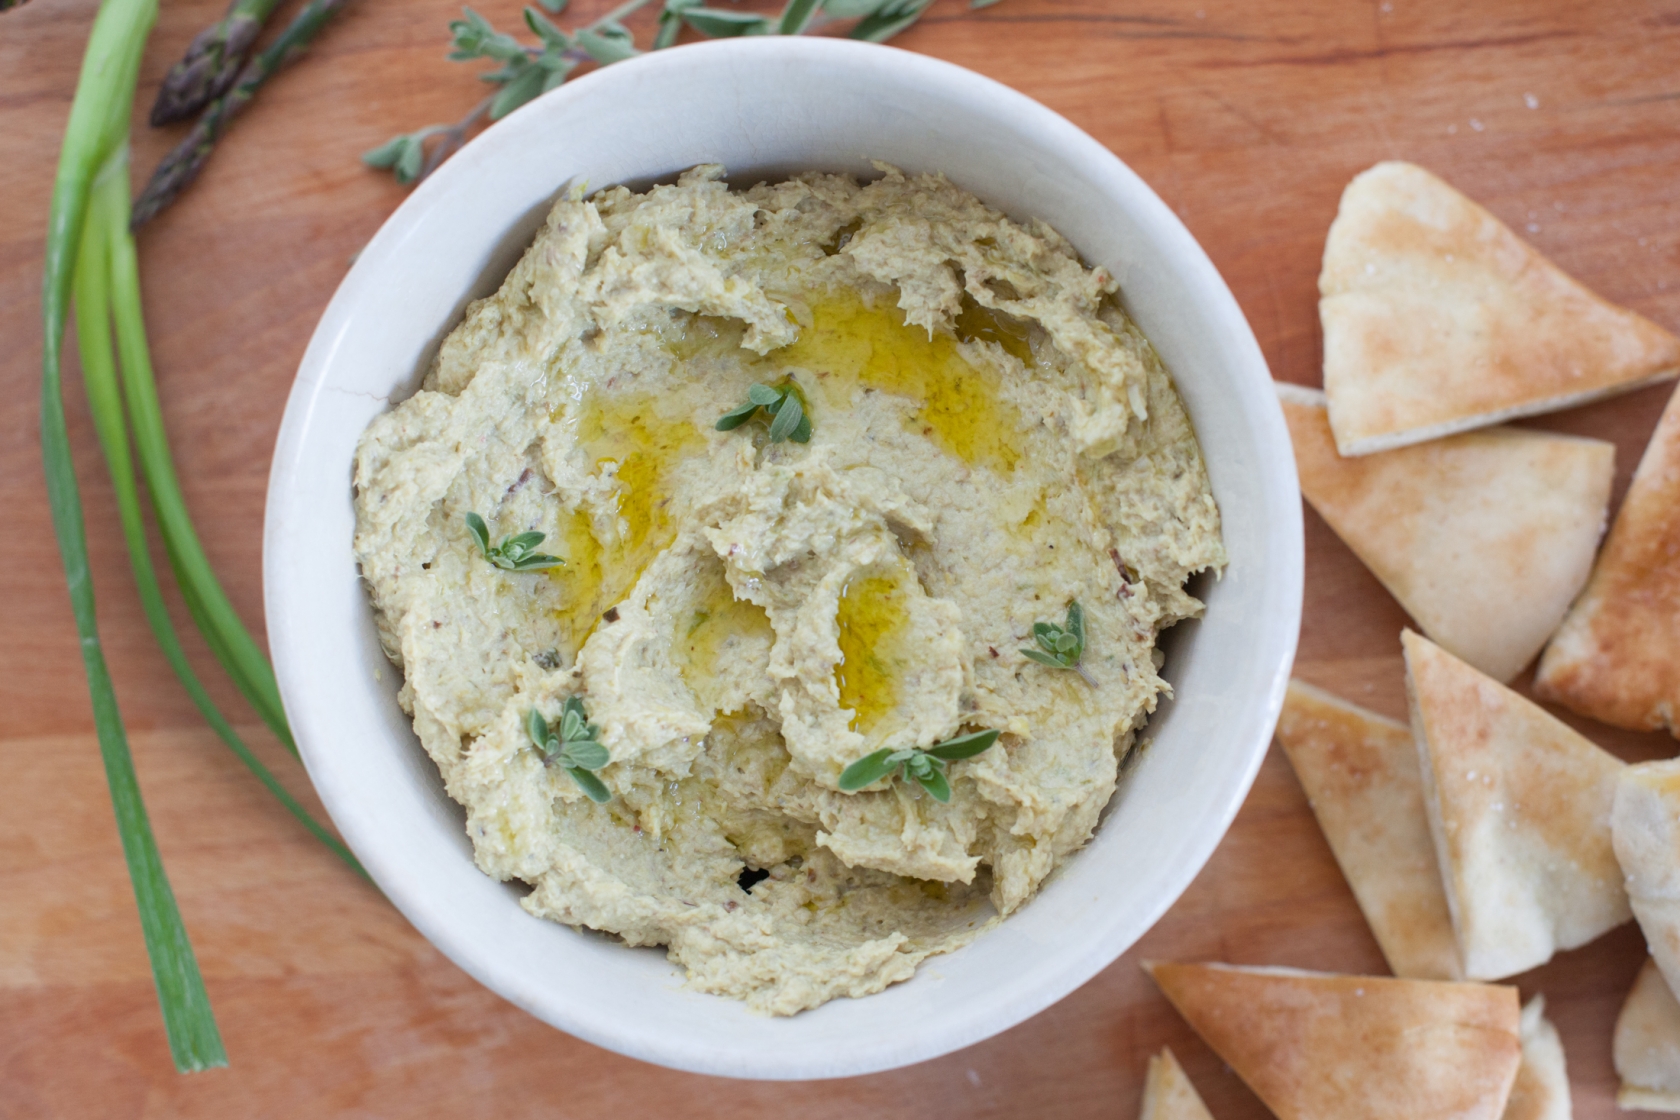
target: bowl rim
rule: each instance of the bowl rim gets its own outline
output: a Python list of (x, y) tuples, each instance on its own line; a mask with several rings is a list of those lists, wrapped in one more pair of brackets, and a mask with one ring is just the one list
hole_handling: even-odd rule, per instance
[[(536, 99), (474, 139), (410, 194), (384, 222), (342, 280), (318, 322), (289, 395), (271, 466), (264, 534), (265, 609), (277, 676), (289, 714), (308, 707), (307, 691), (294, 668), (308, 648), (284, 601), (294, 591), (286, 557), (289, 517), (288, 484), (307, 435), (313, 403), (333, 359), (332, 347), (382, 261), (400, 246), (456, 179), (470, 174), (475, 160), (565, 114), (569, 105), (607, 85), (706, 62), (724, 66), (774, 54), (873, 66), (882, 58), (912, 78), (1025, 118), (1072, 159), (1099, 165), (1127, 186), (1130, 199), (1171, 238), (1198, 287), (1223, 306), (1217, 308), (1247, 358), (1243, 365), (1271, 379), (1251, 327), (1213, 263), (1173, 212), (1120, 158), (1065, 118), (1016, 90), (955, 64), (895, 48), (825, 37), (763, 37), (704, 42), (654, 52), (592, 72)], [(1275, 579), (1278, 601), (1293, 620), (1278, 633), (1264, 633), (1268, 686), (1245, 722), (1265, 729), (1248, 744), (1241, 768), (1221, 776), (1224, 793), (1206, 827), (1187, 843), (1178, 869), (1135, 924), (1139, 931), (1122, 944), (1094, 943), (1035, 974), (1036, 985), (1015, 990), (980, 1021), (950, 1023), (913, 1043), (864, 1044), (834, 1060), (748, 1063), (716, 1038), (652, 1044), (613, 1010), (536, 998), (476, 944), (459, 936), (413, 889), (398, 857), (384, 847), (350, 792), (323, 780), (321, 746), (300, 732), (299, 752), (328, 813), (381, 889), (428, 941), (481, 983), (535, 1016), (577, 1037), (621, 1053), (688, 1072), (765, 1079), (804, 1079), (855, 1075), (908, 1065), (964, 1048), (1019, 1023), (1061, 999), (1116, 960), (1173, 905), (1206, 864), (1241, 807), (1267, 753), (1295, 654), (1302, 598), (1304, 548), (1293, 456), (1257, 467), (1268, 474), (1267, 495), (1286, 485), (1291, 500), (1279, 506), (1287, 541)], [(1289, 448), (1287, 433), (1274, 400), (1271, 412), (1244, 410), (1270, 447)], [(309, 721), (293, 714), (295, 727)]]

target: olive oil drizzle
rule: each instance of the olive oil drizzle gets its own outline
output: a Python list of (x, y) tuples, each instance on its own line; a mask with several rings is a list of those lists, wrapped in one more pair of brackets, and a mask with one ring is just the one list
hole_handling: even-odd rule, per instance
[(910, 623), (904, 572), (855, 577), (842, 588), (836, 616), (841, 661), (834, 667), (840, 706), (853, 712), (852, 729), (872, 739), (892, 732), (895, 728), (906, 641)]
[(616, 462), (618, 525), (602, 535), (587, 510), (576, 510), (565, 529), (566, 566), (549, 572), (566, 590), (566, 605), (557, 612), (576, 655), (604, 613), (626, 597), (648, 565), (675, 540), (676, 524), (668, 507), (674, 495), (676, 468), (686, 459), (704, 451), (705, 439), (692, 420), (669, 420), (659, 415), (653, 394), (639, 393), (609, 395), (594, 391), (584, 399), (579, 421), (577, 441), (595, 469)]
[[(998, 373), (969, 364), (961, 355), (956, 336), (908, 325), (901, 310), (884, 300), (871, 308), (855, 292), (815, 295), (809, 303), (812, 321), (792, 344), (768, 355), (773, 363), (818, 371), (827, 407), (848, 407), (854, 387), (861, 386), (907, 398), (915, 404), (906, 424), (966, 463), (988, 467), (1002, 474), (1013, 470), (1020, 458), (1019, 440), (1023, 422), (1018, 409), (1000, 397)], [(814, 411), (814, 425), (822, 429), (822, 407)]]

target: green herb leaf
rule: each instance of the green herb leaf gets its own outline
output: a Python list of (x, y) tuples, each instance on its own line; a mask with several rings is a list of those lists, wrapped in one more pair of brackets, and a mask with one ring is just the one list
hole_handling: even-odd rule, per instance
[(823, 0), (822, 7), (823, 12), (837, 19), (851, 19), (872, 15), (880, 9), (895, 3), (895, 0)]
[(895, 36), (916, 22), (931, 4), (932, 0), (893, 0), (861, 20), (849, 33), (852, 38), (874, 42), (883, 42)]
[(955, 761), (973, 757), (990, 748), (1000, 736), (999, 730), (985, 730), (955, 737), (928, 748), (925, 753), (939, 759), (947, 761)]
[(549, 72), (543, 68), (526, 62), (496, 95), (491, 104), (489, 115), (491, 120), (498, 120), (535, 98), (542, 92), (545, 80)]
[(924, 750), (917, 748), (884, 748), (855, 761), (842, 771), (837, 784), (843, 792), (855, 792), (897, 771), (899, 776), (916, 782), (931, 795), (943, 803), (949, 801), (951, 792), (945, 768), (947, 762), (970, 758), (993, 746), (1000, 733), (994, 729), (957, 736)]
[(376, 169), (387, 169), (396, 165), (410, 141), (410, 137), (406, 135), (395, 137), (383, 144), (362, 153), (361, 157), (363, 164)]
[(547, 723), (534, 708), (526, 716), (526, 734), (545, 756), (545, 762), (558, 763), (572, 775), (587, 796), (598, 803), (610, 799), (610, 791), (592, 772), (610, 763), (610, 753), (598, 740), (598, 730), (589, 720), (581, 697), (573, 696), (564, 701), (557, 723)]
[(714, 425), (718, 430), (727, 431), (740, 427), (755, 416), (760, 408), (772, 416), (769, 438), (772, 443), (790, 440), (803, 444), (809, 442), (813, 430), (796, 384), (791, 379), (781, 388), (756, 383), (748, 387), (748, 402), (724, 414)]
[(803, 31), (815, 13), (820, 0), (789, 0), (781, 15), (776, 28), (778, 34), (789, 35), (798, 34)]
[(783, 441), (793, 434), (803, 417), (803, 409), (797, 397), (790, 392), (784, 396), (769, 430), (769, 438), (772, 443)]
[(543, 7), (549, 12), (553, 14), (560, 14), (565, 10), (568, 0), (539, 0)]
[(734, 409), (720, 417), (715, 426), (717, 430), (728, 431), (740, 426), (752, 418), (760, 406), (756, 403), (751, 401)]
[(540, 531), (531, 530), (507, 537), (499, 545), (491, 546), (488, 527), (482, 518), (474, 512), (468, 512), (464, 519), (469, 533), (478, 545), (486, 560), (499, 569), (521, 572), (550, 568), (563, 565), (565, 561), (559, 557), (532, 551), (547, 536)]
[(604, 767), (610, 760), (609, 752), (600, 743), (587, 739), (581, 739), (565, 743), (563, 750), (563, 762), (570, 767), (594, 771)]
[(538, 710), (534, 708), (528, 711), (526, 719), (526, 729), (528, 737), (537, 748), (547, 754), (547, 745), (550, 740), (549, 730), (546, 721)]
[(896, 767), (897, 763), (888, 761), (894, 753), (891, 747), (878, 750), (854, 762), (844, 769), (838, 779), (838, 788), (843, 791), (852, 792), (859, 790), (887, 776)]
[(611, 799), (611, 792), (601, 780), (587, 769), (568, 767), (567, 771), (589, 799), (598, 804), (604, 804)]
[(489, 535), (488, 528), (482, 517), (474, 512), (468, 512), (464, 519), (468, 530), (487, 559), (489, 559), (490, 551)]
[(776, 23), (768, 17), (754, 13), (708, 8), (692, 8), (684, 11), (683, 18), (700, 33), (715, 38), (722, 38), (773, 33)]
[(949, 782), (942, 769), (935, 768), (924, 774), (916, 774), (914, 780), (936, 800), (942, 803), (949, 803), (951, 796), (951, 789)]
[(629, 59), (641, 53), (634, 45), (627, 32), (615, 34), (586, 27), (576, 33), (577, 43), (593, 60), (604, 65)]
[(523, 11), (525, 22), (530, 29), (542, 42), (547, 50), (564, 51), (571, 48), (571, 41), (563, 32), (537, 10), (527, 6)]
[(1096, 681), (1081, 664), (1085, 645), (1085, 628), (1083, 611), (1076, 599), (1068, 607), (1065, 623), (1061, 626), (1040, 622), (1034, 624), (1032, 629), (1033, 637), (1040, 649), (1021, 648), (1019, 652), (1029, 659), (1049, 667), (1076, 671), (1087, 684), (1095, 687)]

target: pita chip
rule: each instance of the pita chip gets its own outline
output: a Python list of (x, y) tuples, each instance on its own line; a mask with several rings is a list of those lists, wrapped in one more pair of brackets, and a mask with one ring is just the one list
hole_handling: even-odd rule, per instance
[(1536, 694), (1608, 724), (1638, 730), (1665, 728), (1680, 737), (1680, 396), (1678, 392), (1669, 402), (1646, 449), (1586, 589), (1563, 622), (1541, 660), (1535, 683)]
[(1521, 1064), (1502, 1120), (1572, 1120), (1572, 1101), (1561, 1039), (1555, 1027), (1544, 1016), (1544, 996), (1537, 995), (1522, 1008), (1519, 1030), (1521, 1049)]
[(1141, 1111), (1139, 1120), (1214, 1120), (1170, 1049), (1164, 1048), (1161, 1053), (1150, 1058)]
[(1420, 756), (1425, 802), (1465, 975), (1477, 979), (1498, 979), (1536, 967), (1558, 951), (1583, 945), (1632, 916), (1611, 842), (1609, 817), (1623, 764), (1539, 707), (1409, 630), (1403, 636), (1413, 730)]
[(1343, 458), (1336, 451), (1321, 393), (1280, 384), (1279, 395), (1290, 430), (1303, 495), (1434, 641), (1497, 680), (1509, 680), (1534, 658), (1563, 617), (1590, 574), (1595, 550), (1605, 525), (1614, 468), (1614, 445), (1604, 441), (1512, 428), (1497, 428), (1360, 458)]
[(1623, 873), (1631, 905), (1653, 958), (1671, 989), (1680, 987), (1680, 759), (1635, 764), (1623, 770), (1615, 795), (1611, 819), (1614, 850)]
[(1452, 1117), (1456, 1120), (1500, 1120), (1521, 1062), (1517, 990), (1507, 986), (1319, 974), (1294, 970), (1210, 964), (1153, 963), (1145, 966), (1180, 1013), (1280, 1119), (1285, 1120), (1415, 1120), (1421, 1117)]
[(1345, 190), (1327, 238), (1319, 281), (1325, 384), (1337, 444), (1344, 455), (1364, 455), (1574, 405), (1672, 377), (1680, 365), (1680, 339), (1635, 313), (1608, 303), (1559, 270), (1492, 215), (1429, 172), (1408, 163), (1385, 161), (1356, 176)]
[(1613, 1052), (1614, 1065), (1622, 1084), (1616, 1100), (1620, 1108), (1680, 1113), (1680, 1006), (1653, 960), (1647, 959), (1624, 1003), (1614, 1029)]
[(1428, 824), (1415, 745), (1408, 726), (1357, 707), (1296, 680), (1289, 685), (1276, 735), (1298, 776), (1339, 865), (1394, 974), (1417, 979), (1456, 979), (1460, 977), (1453, 931)]

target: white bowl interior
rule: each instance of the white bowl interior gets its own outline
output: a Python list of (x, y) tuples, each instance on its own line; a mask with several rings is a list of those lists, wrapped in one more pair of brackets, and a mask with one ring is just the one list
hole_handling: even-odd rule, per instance
[[(369, 243), (329, 305), (308, 348), (286, 410), (271, 476), (265, 538), (266, 605), (271, 646), (284, 698), (309, 773), (334, 821), (387, 895), (433, 944), (486, 985), (548, 1023), (613, 1050), (676, 1068), (737, 1077), (810, 1078), (864, 1073), (928, 1059), (992, 1035), (1043, 1009), (1113, 961), (1159, 918), (1207, 861), (1249, 788), (1272, 732), (1298, 635), (1302, 572), (1301, 515), (1290, 448), (1264, 361), (1238, 306), (1199, 246), (1150, 189), (1106, 149), (1047, 108), (969, 71), (901, 51), (826, 39), (748, 39), (677, 48), (598, 71), (530, 104), (488, 131), (413, 193)], [(1207, 618), (1169, 633), (1167, 672), (1179, 695), (1151, 720), (1151, 746), (1129, 773), (1096, 836), (1025, 908), (968, 948), (927, 962), (914, 979), (862, 1000), (841, 999), (792, 1018), (759, 1017), (733, 1001), (688, 991), (661, 951), (628, 949), (607, 938), (531, 918), (516, 904), (522, 889), (494, 882), (475, 869), (462, 819), (394, 700), (399, 676), (382, 656), (352, 555), (351, 461), (357, 437), (374, 416), (407, 395), (467, 301), (492, 291), (521, 251), (562, 183), (645, 183), (706, 161), (726, 164), (736, 184), (811, 169), (872, 175), (871, 159), (946, 176), (1017, 219), (1043, 218), (1120, 279), (1126, 304), (1174, 372), (1205, 452), (1232, 562), (1221, 580), (1203, 579)]]

